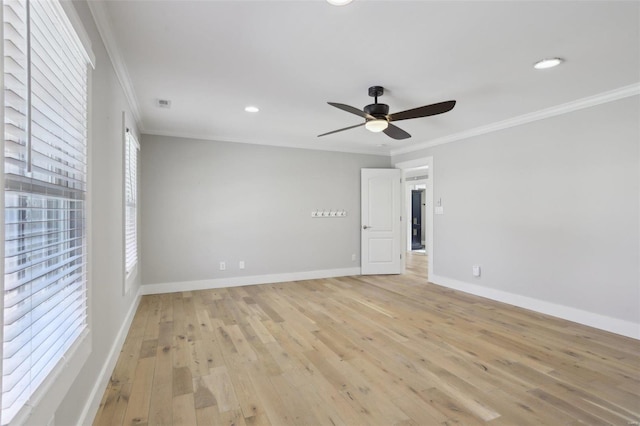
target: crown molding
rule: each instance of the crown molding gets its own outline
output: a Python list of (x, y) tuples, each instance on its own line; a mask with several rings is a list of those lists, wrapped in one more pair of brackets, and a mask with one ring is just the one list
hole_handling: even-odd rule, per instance
[(611, 102), (628, 97), (640, 95), (640, 83), (634, 84), (580, 99), (563, 104), (548, 108), (535, 112), (522, 115), (505, 120), (478, 127), (468, 130), (423, 142), (407, 147), (391, 150), (391, 156), (408, 153), (469, 138), (510, 128), (583, 109)]
[(269, 141), (265, 141), (257, 142), (252, 140), (230, 139), (221, 139), (209, 134), (196, 134), (176, 132), (170, 132), (159, 130), (148, 129), (141, 133), (144, 135), (173, 138), (188, 139), (203, 141), (226, 143), (243, 144), (279, 148), (287, 148), (317, 151), (336, 152), (379, 156), (391, 158), (388, 150), (381, 150), (375, 147), (351, 147), (333, 146), (329, 147), (325, 146), (308, 146), (294, 143)]
[(117, 44), (113, 35), (114, 33), (111, 24), (104, 2), (98, 1), (89, 1), (87, 2), (99, 32), (118, 79), (121, 85), (137, 127), (140, 132), (144, 131), (144, 126), (142, 122), (136, 95), (127, 69)]

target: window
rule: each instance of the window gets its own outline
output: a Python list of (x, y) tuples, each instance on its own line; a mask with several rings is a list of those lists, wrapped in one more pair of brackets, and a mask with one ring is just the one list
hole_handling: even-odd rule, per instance
[(125, 291), (129, 289), (127, 287), (128, 278), (133, 271), (137, 263), (137, 195), (137, 164), (139, 145), (135, 138), (127, 128), (125, 138), (125, 143), (124, 176), (125, 188), (124, 192), (125, 196), (125, 268), (126, 272), (125, 281)]
[(4, 101), (3, 109), (4, 125), (4, 310), (1, 395), (2, 407), (0, 418), (2, 425), (9, 423), (27, 405), (33, 403), (34, 394), (87, 328), (87, 287), (86, 264), (87, 250), (85, 229), (87, 157), (87, 114), (88, 56), (58, 1), (2, 0), (4, 50), (3, 61)]

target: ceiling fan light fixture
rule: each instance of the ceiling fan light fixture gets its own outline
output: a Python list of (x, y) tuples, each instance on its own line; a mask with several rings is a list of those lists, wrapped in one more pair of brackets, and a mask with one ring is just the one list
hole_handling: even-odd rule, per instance
[(555, 57), (553, 58), (546, 58), (539, 61), (534, 64), (534, 68), (537, 69), (546, 69), (555, 67), (559, 65), (565, 61), (561, 58)]
[(365, 127), (368, 130), (375, 133), (381, 132), (388, 128), (388, 121), (385, 119), (373, 119), (375, 120), (370, 120), (366, 122)]
[(338, 6), (342, 6), (347, 4), (351, 2), (353, 0), (327, 0), (327, 2), (333, 5)]

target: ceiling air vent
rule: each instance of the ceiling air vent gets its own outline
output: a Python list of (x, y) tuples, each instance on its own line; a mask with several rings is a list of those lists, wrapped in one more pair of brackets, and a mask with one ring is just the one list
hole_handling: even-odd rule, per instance
[(162, 99), (157, 99), (156, 104), (158, 107), (165, 108), (170, 108), (171, 104), (171, 102), (170, 100)]

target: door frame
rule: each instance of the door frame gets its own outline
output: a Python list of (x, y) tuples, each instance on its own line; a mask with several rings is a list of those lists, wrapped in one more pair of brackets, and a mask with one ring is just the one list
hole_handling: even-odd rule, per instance
[[(434, 200), (435, 176), (433, 165), (433, 156), (422, 157), (422, 158), (394, 163), (392, 167), (402, 169), (403, 183), (406, 189), (406, 184), (405, 174), (410, 169), (421, 167), (428, 166), (427, 190), (425, 192), (425, 196), (427, 205), (425, 218), (427, 230), (426, 253), (428, 257), (427, 280), (431, 276), (435, 275), (434, 268), (434, 210), (433, 212)], [(412, 214), (408, 210), (408, 204), (406, 198), (406, 190), (402, 190), (403, 199), (402, 204), (402, 217), (407, 218)], [(407, 232), (402, 232), (402, 247), (407, 248)], [(405, 272), (406, 268), (406, 256), (402, 256), (402, 271)]]

